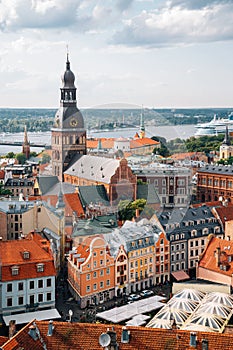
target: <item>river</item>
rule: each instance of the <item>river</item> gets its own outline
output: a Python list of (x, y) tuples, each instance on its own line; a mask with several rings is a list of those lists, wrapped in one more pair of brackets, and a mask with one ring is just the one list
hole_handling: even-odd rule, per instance
[[(186, 139), (195, 135), (195, 125), (177, 125), (175, 126), (154, 126), (146, 127), (146, 136), (148, 137), (157, 136), (165, 137), (168, 141), (176, 138)], [(133, 137), (138, 130), (136, 129), (123, 129), (111, 131), (92, 132), (88, 131), (88, 137), (116, 137), (114, 138), (123, 137)], [(36, 133), (28, 132), (28, 138), (31, 143), (44, 143), (47, 145), (51, 145), (51, 135), (50, 131), (46, 132), (38, 132)], [(21, 133), (17, 133), (11, 134), (10, 133), (0, 134), (0, 141), (16, 141), (23, 142), (24, 134), (22, 131)], [(20, 146), (0, 145), (0, 155), (4, 155), (10, 152), (18, 153), (22, 152), (22, 147)], [(38, 153), (43, 150), (43, 148), (35, 147), (31, 147), (31, 151)]]

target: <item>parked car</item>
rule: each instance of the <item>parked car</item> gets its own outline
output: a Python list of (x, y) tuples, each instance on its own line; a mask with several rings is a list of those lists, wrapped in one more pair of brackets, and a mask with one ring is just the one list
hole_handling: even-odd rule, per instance
[(128, 298), (128, 302), (129, 301), (131, 302), (136, 301), (140, 299), (140, 295), (136, 294), (130, 294)]
[(145, 290), (141, 292), (140, 291), (140, 296), (143, 297), (148, 297), (154, 295), (154, 292), (151, 290)]

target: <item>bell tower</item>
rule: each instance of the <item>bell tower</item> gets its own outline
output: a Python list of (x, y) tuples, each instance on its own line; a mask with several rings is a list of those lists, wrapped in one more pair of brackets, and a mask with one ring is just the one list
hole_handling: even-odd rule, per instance
[(54, 124), (51, 130), (51, 134), (52, 140), (51, 139), (52, 153), (52, 174), (58, 176), (59, 180), (63, 182), (63, 172), (68, 169), (69, 165), (76, 155), (82, 155), (86, 154), (86, 131), (84, 127), (84, 122), (83, 117), (80, 111), (77, 107), (76, 92), (76, 88), (74, 84), (75, 78), (74, 73), (71, 71), (69, 57), (67, 52), (66, 69), (62, 77), (62, 86), (60, 90), (60, 107), (55, 115)]

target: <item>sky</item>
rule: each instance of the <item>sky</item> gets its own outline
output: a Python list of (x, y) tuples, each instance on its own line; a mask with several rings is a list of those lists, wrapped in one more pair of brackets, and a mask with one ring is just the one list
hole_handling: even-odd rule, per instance
[(0, 108), (58, 108), (60, 101), (61, 76), (65, 69), (67, 46), (72, 70), (75, 75), (79, 108), (92, 108), (116, 105), (117, 106), (167, 108), (233, 107), (233, 0), (73, 0), (0, 0)]

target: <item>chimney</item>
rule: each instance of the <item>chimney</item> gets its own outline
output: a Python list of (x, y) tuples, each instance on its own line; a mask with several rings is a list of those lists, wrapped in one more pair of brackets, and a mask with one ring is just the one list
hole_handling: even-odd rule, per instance
[(122, 343), (129, 343), (130, 337), (130, 332), (125, 326), (123, 327), (122, 327), (121, 342)]
[(16, 321), (14, 320), (10, 320), (9, 325), (9, 339), (13, 337), (16, 332)]
[(38, 336), (36, 330), (36, 326), (34, 322), (33, 325), (29, 326), (29, 330), (28, 334), (36, 341), (38, 338)]
[(202, 339), (202, 350), (208, 350), (208, 340), (206, 339)]
[(54, 327), (53, 324), (53, 320), (50, 320), (48, 325), (48, 329), (47, 336), (52, 336), (53, 334)]
[(218, 247), (217, 247), (215, 252), (216, 262), (216, 267), (219, 267), (220, 263), (220, 252), (221, 254), (220, 250), (220, 246)]
[(108, 328), (107, 334), (109, 335), (111, 340), (109, 346), (109, 350), (118, 350), (117, 336), (115, 330), (114, 332), (114, 327), (112, 327), (112, 330), (109, 330)]
[(196, 333), (192, 332), (190, 334), (190, 346), (196, 348), (197, 344), (197, 342)]

